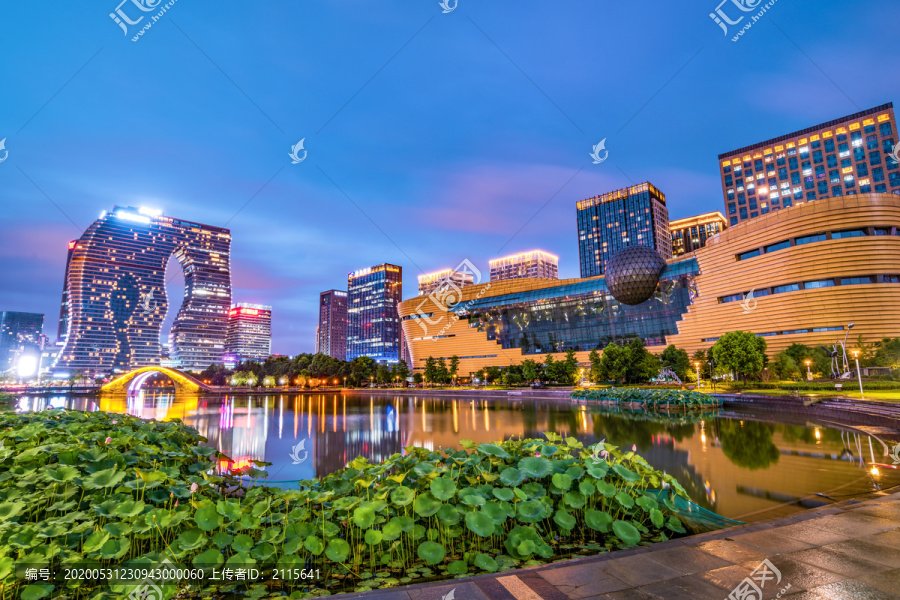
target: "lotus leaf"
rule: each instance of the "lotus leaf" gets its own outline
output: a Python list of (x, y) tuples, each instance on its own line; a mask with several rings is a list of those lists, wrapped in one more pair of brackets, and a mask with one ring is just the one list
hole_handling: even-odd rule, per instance
[(572, 483), (572, 478), (565, 474), (557, 473), (552, 476), (551, 480), (553, 484), (558, 490), (563, 491), (567, 491), (571, 487)]
[(430, 486), (431, 493), (439, 500), (444, 501), (451, 499), (456, 493), (456, 485), (454, 481), (448, 477), (443, 476), (435, 478), (431, 481)]
[(342, 539), (337, 538), (330, 540), (325, 550), (326, 557), (334, 562), (341, 563), (345, 561), (349, 555), (350, 551), (350, 547), (348, 543)]
[(478, 445), (477, 450), (479, 453), (505, 459), (511, 458), (507, 451), (495, 444), (482, 443)]
[(576, 524), (576, 519), (569, 513), (563, 509), (558, 509), (554, 515), (553, 519), (555, 523), (565, 530), (568, 531), (572, 530)]
[(437, 564), (443, 560), (446, 554), (446, 550), (441, 544), (433, 541), (425, 541), (418, 546), (416, 555), (430, 565)]
[(440, 508), (441, 504), (429, 491), (416, 498), (414, 505), (414, 510), (417, 515), (424, 517), (430, 517), (437, 513)]
[(466, 527), (475, 534), (481, 537), (490, 537), (494, 532), (494, 520), (487, 514), (483, 511), (467, 512), (465, 516)]
[(375, 523), (376, 515), (374, 509), (367, 507), (359, 507), (354, 510), (353, 517), (353, 523), (358, 527), (362, 529), (368, 529)]
[(525, 476), (517, 469), (513, 467), (507, 467), (500, 472), (500, 481), (505, 485), (511, 487), (517, 486), (524, 480)]
[(608, 513), (594, 509), (587, 509), (584, 514), (585, 522), (591, 529), (602, 532), (608, 532), (613, 519)]
[(612, 524), (612, 530), (616, 537), (620, 540), (627, 546), (633, 546), (637, 545), (641, 537), (639, 532), (636, 527), (627, 521), (615, 520)]
[(615, 494), (615, 498), (618, 503), (625, 508), (628, 509), (632, 508), (635, 504), (634, 499), (624, 491), (620, 491)]
[(479, 568), (486, 571), (491, 572), (497, 571), (498, 567), (496, 560), (490, 556), (484, 553), (480, 553), (476, 555), (474, 561), (474, 565)]
[(519, 468), (522, 474), (527, 478), (539, 479), (548, 475), (551, 471), (551, 465), (550, 461), (542, 456), (538, 457), (530, 457), (524, 458), (519, 461)]
[(391, 500), (394, 505), (399, 506), (405, 506), (411, 503), (415, 498), (415, 491), (412, 489), (404, 486), (400, 486), (391, 492)]

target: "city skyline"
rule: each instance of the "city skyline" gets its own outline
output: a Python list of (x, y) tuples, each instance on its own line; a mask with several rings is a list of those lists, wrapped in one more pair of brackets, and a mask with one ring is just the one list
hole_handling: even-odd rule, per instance
[[(848, 5), (821, 12), (812, 1), (776, 5), (737, 45), (724, 37), (702, 8), (661, 7), (650, 15), (628, 6), (598, 7), (585, 3), (551, 8), (525, 2), (511, 25), (500, 7), (465, 5), (446, 16), (434, 7), (365, 6), (351, 13), (334, 6), (241, 8), (226, 2), (216, 14), (178, 3), (135, 44), (105, 14), (64, 6), (38, 28), (26, 7), (10, 7), (2, 46), (24, 59), (1, 67), (7, 91), (0, 100), (0, 136), (9, 154), (0, 167), (6, 217), (0, 227), (0, 253), (4, 278), (21, 283), (0, 290), (0, 310), (46, 314), (45, 334), (52, 338), (68, 244), (110, 205), (149, 206), (184, 219), (229, 228), (233, 233), (233, 297), (274, 307), (273, 352), (288, 355), (312, 350), (320, 290), (342, 287), (346, 272), (387, 261), (404, 267), (407, 290), (416, 290), (416, 276), (468, 259), (485, 272), (489, 259), (536, 246), (560, 256), (560, 278), (579, 275), (574, 202), (649, 179), (665, 191), (671, 220), (723, 209), (717, 155), (894, 100), (898, 49), (873, 38), (842, 45), (841, 32), (863, 27), (870, 17)], [(597, 44), (594, 23), (640, 22), (655, 33), (647, 47), (612, 66)], [(537, 51), (516, 30), (529, 25), (555, 42)], [(344, 20), (349, 38), (327, 39), (315, 22), (333, 23)], [(244, 26), (252, 37), (233, 47), (216, 32)], [(879, 1), (869, 8), (888, 20), (900, 16), (900, 7)], [(610, 158), (595, 166), (587, 153), (603, 138)], [(310, 157), (294, 166), (288, 154), (302, 137)], [(614, 48), (629, 35), (604, 27), (604, 44)], [(787, 57), (776, 65), (746, 58), (776, 54)], [(608, 88), (628, 84), (629, 94), (609, 95)], [(61, 43), (70, 49), (63, 57), (52, 49)], [(483, 78), (497, 83), (481, 91)]]

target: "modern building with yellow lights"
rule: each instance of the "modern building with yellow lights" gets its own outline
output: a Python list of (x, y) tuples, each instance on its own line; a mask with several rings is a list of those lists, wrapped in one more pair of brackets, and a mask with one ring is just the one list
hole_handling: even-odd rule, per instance
[(558, 257), (541, 250), (533, 250), (489, 261), (490, 271), (490, 281), (530, 278), (541, 278), (558, 279)]
[(672, 248), (673, 256), (679, 256), (705, 246), (708, 239), (727, 229), (727, 220), (721, 212), (715, 211), (695, 216), (671, 221), (669, 225), (672, 238)]
[(705, 247), (667, 260), (653, 297), (633, 307), (619, 302), (609, 293), (604, 277), (560, 280), (537, 278), (499, 281), (464, 288), (460, 302), (450, 310), (433, 301), (419, 297), (400, 303), (399, 311), (402, 327), (410, 348), (413, 369), (421, 371), (427, 357), (460, 357), (460, 373), (473, 373), (485, 367), (518, 364), (527, 359), (540, 360), (548, 352), (560, 357), (571, 347), (581, 362), (587, 362), (590, 351), (639, 337), (656, 353), (671, 343), (690, 352), (710, 347), (723, 333), (736, 330), (751, 331), (765, 338), (771, 355), (795, 343), (830, 346), (847, 334), (847, 325), (854, 322), (853, 333), (869, 340), (900, 336), (900, 212), (900, 196), (891, 194), (859, 194), (829, 198), (772, 212), (751, 223), (741, 223), (708, 240)]
[(474, 283), (474, 273), (470, 272), (451, 269), (446, 269), (418, 276), (418, 284), (419, 296), (427, 296), (433, 292), (446, 282), (451, 285), (457, 288), (461, 288)]
[(801, 203), (833, 197), (871, 193), (900, 193), (900, 164), (897, 160), (897, 128), (892, 102), (874, 108), (721, 154), (719, 160), (726, 214), (731, 226)]

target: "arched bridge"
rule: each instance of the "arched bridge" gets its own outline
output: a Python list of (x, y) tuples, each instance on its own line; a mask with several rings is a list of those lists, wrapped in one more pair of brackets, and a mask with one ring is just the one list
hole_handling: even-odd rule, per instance
[(128, 393), (138, 391), (146, 380), (157, 374), (163, 374), (172, 380), (177, 392), (188, 392), (211, 391), (210, 387), (192, 376), (183, 372), (170, 368), (155, 366), (148, 366), (135, 369), (114, 379), (101, 387), (101, 392), (112, 393)]

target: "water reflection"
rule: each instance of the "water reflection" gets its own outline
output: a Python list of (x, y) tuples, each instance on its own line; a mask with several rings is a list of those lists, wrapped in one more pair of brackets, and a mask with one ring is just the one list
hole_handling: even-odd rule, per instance
[(540, 437), (545, 430), (575, 437), (588, 446), (602, 439), (626, 448), (635, 446), (651, 465), (676, 477), (696, 503), (723, 516), (749, 521), (767, 519), (900, 484), (900, 474), (887, 456), (889, 448), (880, 438), (780, 414), (777, 423), (750, 413), (649, 415), (567, 403), (461, 398), (377, 397), (359, 394), (329, 394), (234, 396), (197, 396), (142, 392), (132, 397), (83, 397), (19, 398), (17, 410), (42, 410), (52, 406), (94, 411), (126, 412), (142, 418), (163, 420), (177, 418), (196, 429), (232, 461), (219, 467), (244, 466), (255, 460), (270, 462), (268, 483), (285, 487), (335, 471), (360, 454), (377, 463), (408, 446), (455, 449), (461, 439), (488, 442), (515, 437)]

